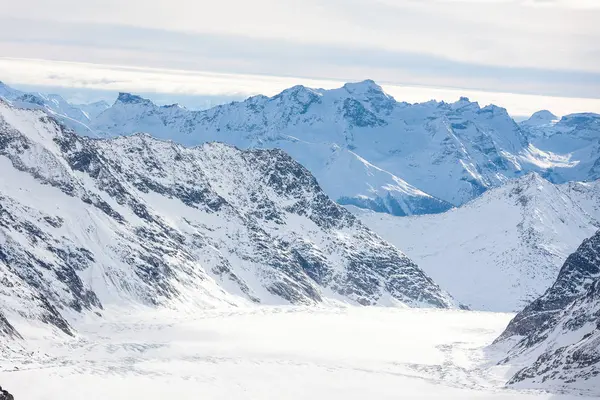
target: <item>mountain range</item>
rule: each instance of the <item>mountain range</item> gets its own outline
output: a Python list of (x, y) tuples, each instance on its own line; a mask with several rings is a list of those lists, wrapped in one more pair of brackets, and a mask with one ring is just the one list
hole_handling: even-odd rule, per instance
[[(487, 190), (530, 172), (537, 172), (554, 183), (596, 180), (600, 175), (600, 115), (587, 113), (569, 115), (559, 119), (545, 110), (518, 125), (503, 108), (493, 105), (482, 107), (464, 97), (455, 103), (431, 102), (412, 104), (396, 101), (374, 82), (367, 80), (331, 90), (313, 89), (302, 86), (292, 87), (273, 97), (259, 96), (201, 111), (190, 110), (178, 105), (159, 106), (147, 99), (121, 92), (113, 105), (99, 104), (90, 106), (94, 111), (82, 111), (84, 118), (66, 107), (54, 107), (52, 102), (42, 101), (58, 118), (81, 134), (94, 137), (112, 137), (142, 132), (189, 146), (215, 141), (231, 144), (241, 148), (281, 148), (311, 171), (327, 194), (340, 204), (351, 205), (400, 216), (439, 213), (474, 199)], [(9, 100), (19, 98), (4, 85), (0, 94)], [(27, 105), (21, 98), (19, 106)]]
[(454, 103), (434, 102), (411, 104), (396, 101), (371, 80), (332, 90), (292, 87), (273, 97), (259, 96), (202, 111), (191, 111), (177, 105), (159, 106), (138, 96), (121, 92), (114, 104), (73, 105), (56, 95), (20, 92), (0, 83), (0, 322), (0, 336), (21, 339), (24, 326), (42, 326), (64, 335), (77, 335), (69, 320), (93, 312), (100, 316), (109, 307), (205, 308), (257, 304), (334, 305), (342, 304), (448, 308), (469, 307), (479, 310), (519, 312), (493, 346), (507, 348), (502, 363), (517, 368), (508, 385), (597, 393), (600, 292), (600, 180), (600, 114), (582, 113), (558, 117), (543, 110), (517, 125), (502, 107), (482, 106), (463, 98)]
[(68, 321), (72, 313), (98, 312), (109, 305), (175, 306), (179, 304), (212, 307), (220, 305), (347, 303), (361, 305), (401, 305), (417, 307), (454, 307), (458, 304), (398, 249), (381, 239), (341, 206), (328, 199), (311, 173), (281, 150), (243, 150), (217, 142), (189, 148), (142, 134), (112, 139), (90, 139), (77, 134), (40, 110), (17, 109), (0, 100), (0, 307), (0, 332), (10, 336), (19, 335), (17, 320), (39, 321), (53, 326), (67, 334), (73, 334)]

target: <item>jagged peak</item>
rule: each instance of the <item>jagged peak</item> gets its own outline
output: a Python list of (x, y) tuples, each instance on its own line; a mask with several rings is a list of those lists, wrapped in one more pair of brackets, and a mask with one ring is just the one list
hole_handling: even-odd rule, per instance
[[(289, 88), (285, 89), (273, 98), (297, 97), (297, 96), (306, 94), (311, 95), (321, 95), (317, 90), (307, 87), (303, 85), (296, 85)], [(258, 96), (253, 96), (256, 97)]]
[(470, 101), (470, 99), (469, 98), (465, 96), (461, 96), (458, 101), (454, 102), (455, 103), (450, 103), (450, 106), (455, 109), (463, 108), (468, 107), (473, 107), (479, 109), (480, 109), (479, 103), (476, 101)]
[(172, 103), (174, 104), (169, 104), (161, 106), (161, 108), (166, 109), (181, 109), (186, 110), (188, 109), (184, 106), (178, 103)]
[(146, 99), (140, 96), (129, 93), (124, 92), (120, 92), (117, 99), (115, 103), (130, 104), (154, 104), (148, 99)]
[(545, 188), (552, 188), (556, 186), (540, 174), (537, 172), (530, 172), (517, 178), (512, 181), (514, 190), (518, 188), (519, 192), (527, 192), (531, 194), (536, 193)]
[(378, 92), (382, 94), (385, 94), (381, 86), (371, 79), (367, 79), (359, 82), (351, 82), (344, 84), (343, 88), (350, 93), (354, 94), (355, 93), (369, 93)]

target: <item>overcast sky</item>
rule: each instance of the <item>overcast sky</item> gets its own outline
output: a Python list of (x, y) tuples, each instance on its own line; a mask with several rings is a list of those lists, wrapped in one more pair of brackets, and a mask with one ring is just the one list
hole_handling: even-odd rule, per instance
[(289, 84), (303, 83), (309, 86), (330, 87), (345, 81), (373, 78), (400, 100), (419, 101), (431, 96), (450, 101), (463, 92), (483, 102), (498, 99), (514, 114), (550, 106), (559, 114), (580, 110), (600, 112), (600, 1), (594, 0), (277, 0), (225, 0), (211, 1), (171, 0), (17, 0), (0, 7), (0, 79), (8, 83), (58, 87), (94, 89), (99, 92), (122, 90), (180, 95), (243, 96), (259, 93), (272, 94)]

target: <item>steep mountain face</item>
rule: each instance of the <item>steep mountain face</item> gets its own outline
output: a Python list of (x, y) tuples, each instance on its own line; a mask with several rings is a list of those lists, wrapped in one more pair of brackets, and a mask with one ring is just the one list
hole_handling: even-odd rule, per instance
[(600, 225), (600, 181), (555, 185), (534, 173), (488, 191), (479, 198), (461, 207), (442, 214), (402, 218), (354, 209), (355, 213), (366, 225), (392, 243), (399, 245), (437, 282), (452, 293), (457, 300), (473, 309), (496, 311), (518, 311), (542, 294), (552, 283), (565, 260), (584, 239), (594, 234)]
[(529, 305), (514, 318), (497, 342), (517, 341), (504, 362), (526, 365), (512, 377), (509, 384), (525, 387), (540, 387), (575, 388), (590, 394), (600, 395), (600, 390), (597, 384), (600, 377), (600, 231), (590, 238), (585, 240), (577, 250), (567, 258), (555, 282), (544, 294)]
[(250, 302), (308, 304), (336, 301), (364, 304), (452, 307), (456, 303), (399, 250), (381, 239), (323, 193), (312, 174), (280, 150), (241, 150), (227, 145), (214, 143), (192, 148), (139, 135), (108, 140), (94, 140), (77, 135), (39, 110), (16, 109), (0, 101), (0, 311), (0, 333), (17, 336), (21, 319), (43, 321), (70, 335), (69, 314), (87, 311), (101, 312), (103, 307), (136, 304), (156, 306), (198, 305), (203, 307)]

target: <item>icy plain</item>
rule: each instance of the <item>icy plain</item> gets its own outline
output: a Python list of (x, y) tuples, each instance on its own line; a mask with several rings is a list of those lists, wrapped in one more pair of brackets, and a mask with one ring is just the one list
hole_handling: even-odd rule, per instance
[(134, 310), (105, 310), (103, 317), (86, 317), (73, 323), (79, 333), (73, 338), (49, 336), (47, 329), (24, 323), (17, 327), (27, 338), (25, 347), (5, 349), (0, 360), (0, 382), (19, 399), (35, 400), (208, 399), (416, 399), (547, 399), (560, 400), (575, 399), (575, 395), (559, 395), (542, 392), (507, 389), (504, 385), (515, 366), (495, 366), (502, 349), (491, 350), (489, 345), (505, 327), (513, 314), (451, 310), (383, 308), (378, 307), (316, 308), (292, 307), (252, 307), (190, 312), (142, 309)]

